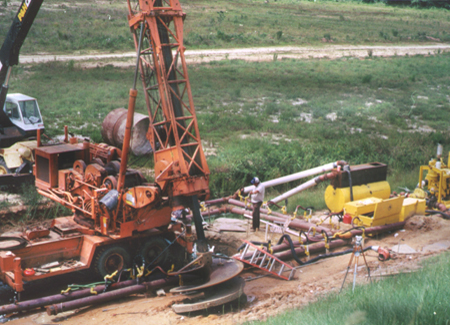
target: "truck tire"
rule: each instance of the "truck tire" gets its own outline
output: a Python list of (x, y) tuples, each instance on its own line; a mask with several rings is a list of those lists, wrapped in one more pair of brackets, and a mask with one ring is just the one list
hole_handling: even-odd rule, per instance
[(186, 249), (178, 243), (175, 243), (170, 247), (169, 252), (169, 257), (168, 264), (170, 264), (170, 266), (174, 265), (174, 270), (178, 270), (180, 269), (187, 264), (188, 260), (187, 259), (186, 253)]
[(167, 249), (168, 245), (167, 241), (162, 237), (155, 236), (157, 237), (152, 237), (146, 240), (146, 242), (140, 247), (139, 253), (145, 260), (146, 267), (151, 265), (155, 266), (157, 265), (162, 267), (166, 267), (165, 263), (166, 263), (169, 256), (169, 250)]
[(6, 162), (5, 162), (3, 157), (0, 157), (0, 175), (4, 175), (9, 174), (11, 173), (10, 169), (7, 167)]
[(98, 253), (95, 262), (95, 272), (103, 278), (107, 275), (109, 275), (117, 271), (121, 271), (125, 269), (131, 265), (131, 257), (128, 251), (124, 247), (118, 246), (110, 246), (101, 249)]

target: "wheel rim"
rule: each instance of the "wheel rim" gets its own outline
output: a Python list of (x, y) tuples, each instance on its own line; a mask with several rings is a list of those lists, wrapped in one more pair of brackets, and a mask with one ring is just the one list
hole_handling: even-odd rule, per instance
[(155, 244), (148, 247), (145, 253), (145, 259), (149, 262), (147, 263), (155, 264), (159, 264), (164, 258), (163, 254), (161, 254), (163, 251), (163, 247), (162, 249), (160, 245)]
[(123, 268), (124, 264), (124, 257), (119, 254), (115, 253), (115, 254), (110, 255), (105, 261), (104, 265), (106, 270), (108, 274), (110, 274), (116, 271), (120, 271)]

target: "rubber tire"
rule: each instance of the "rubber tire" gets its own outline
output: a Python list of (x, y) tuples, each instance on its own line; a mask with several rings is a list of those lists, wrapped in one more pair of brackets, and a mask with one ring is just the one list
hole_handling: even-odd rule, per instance
[(174, 243), (169, 249), (169, 259), (168, 263), (170, 267), (174, 264), (174, 270), (178, 270), (180, 269), (188, 263), (186, 256), (186, 249), (178, 243)]
[(121, 271), (131, 266), (131, 257), (128, 251), (124, 247), (120, 246), (110, 246), (100, 250), (95, 260), (95, 272), (103, 278), (107, 275), (109, 275), (116, 271)]
[[(3, 157), (0, 157), (0, 175), (4, 175), (9, 174), (11, 173), (10, 169), (8, 168), (5, 161)], [(6, 174), (5, 173), (6, 171)]]
[[(169, 256), (169, 249), (166, 249), (168, 244), (166, 240), (162, 237), (155, 236), (157, 237), (152, 237), (146, 240), (146, 242), (140, 247), (139, 253), (145, 260), (146, 266), (150, 266), (150, 262), (154, 266), (158, 265), (164, 268)], [(154, 262), (155, 258), (166, 248), (165, 252)]]

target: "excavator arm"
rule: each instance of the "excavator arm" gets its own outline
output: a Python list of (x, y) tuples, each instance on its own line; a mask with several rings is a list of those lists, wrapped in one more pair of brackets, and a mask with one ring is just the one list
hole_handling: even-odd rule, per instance
[(40, 8), (43, 0), (23, 0), (15, 17), (8, 33), (0, 50), (0, 84), (2, 85), (0, 93), (0, 119), (2, 127), (12, 126), (12, 124), (6, 115), (3, 110), (8, 90), (8, 85), (11, 67), (18, 64), (19, 60), (19, 54), (21, 47)]

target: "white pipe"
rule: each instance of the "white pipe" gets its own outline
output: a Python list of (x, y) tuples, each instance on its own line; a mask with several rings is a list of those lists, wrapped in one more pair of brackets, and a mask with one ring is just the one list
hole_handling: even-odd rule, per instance
[[(293, 174), (282, 177), (264, 182), (261, 183), (265, 188), (282, 184), (297, 180), (314, 175), (332, 170), (332, 169), (337, 167), (341, 162), (334, 162), (328, 164)], [(253, 190), (255, 187), (253, 184), (244, 188), (244, 193), (247, 193)]]
[(284, 193), (277, 197), (271, 200), (270, 201), (270, 202), (277, 203), (286, 199), (293, 195), (294, 195), (317, 184), (317, 183), (321, 181), (317, 181), (317, 177), (315, 178), (310, 180), (289, 191)]

